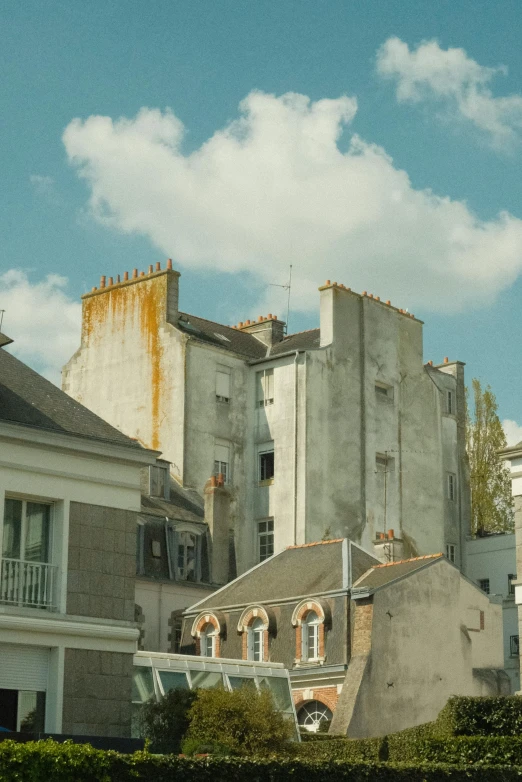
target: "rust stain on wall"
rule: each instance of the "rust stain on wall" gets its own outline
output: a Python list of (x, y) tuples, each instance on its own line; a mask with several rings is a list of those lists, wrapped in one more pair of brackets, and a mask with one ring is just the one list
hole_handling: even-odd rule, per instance
[[(148, 357), (149, 369), (148, 386), (143, 391), (150, 401), (150, 442), (146, 445), (156, 450), (160, 450), (160, 411), (162, 382), (162, 358), (163, 350), (160, 340), (160, 328), (165, 318), (166, 286), (166, 276), (149, 280), (143, 280), (136, 284), (110, 288), (97, 295), (86, 298), (83, 302), (82, 335), (82, 345), (104, 351), (103, 338), (108, 331), (119, 335), (120, 339), (110, 339), (111, 346), (121, 350), (124, 357), (129, 361), (129, 353), (135, 351), (135, 361), (140, 361), (140, 347), (144, 347)], [(141, 333), (141, 346), (134, 343), (137, 325)]]

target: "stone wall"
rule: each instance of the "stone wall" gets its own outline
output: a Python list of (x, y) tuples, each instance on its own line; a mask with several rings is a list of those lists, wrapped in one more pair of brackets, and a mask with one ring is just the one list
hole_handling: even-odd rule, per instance
[(65, 649), (63, 720), (62, 732), (66, 734), (129, 737), (131, 729), (131, 703), (133, 654), (72, 649)]
[(70, 508), (70, 520), (67, 587), (67, 614), (118, 620), (134, 621), (136, 557), (136, 512), (72, 502)]

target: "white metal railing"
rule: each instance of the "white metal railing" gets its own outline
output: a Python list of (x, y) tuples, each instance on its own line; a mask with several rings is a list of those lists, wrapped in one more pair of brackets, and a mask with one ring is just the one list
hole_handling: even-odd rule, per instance
[(3, 558), (1, 562), (0, 579), (0, 603), (29, 607), (46, 608), (51, 610), (56, 608), (56, 590), (57, 566), (45, 563), (28, 562), (14, 559)]

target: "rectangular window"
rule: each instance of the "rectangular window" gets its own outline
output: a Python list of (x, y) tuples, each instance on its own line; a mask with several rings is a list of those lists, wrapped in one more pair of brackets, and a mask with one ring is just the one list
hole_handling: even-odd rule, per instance
[(256, 373), (256, 384), (257, 406), (262, 407), (272, 405), (274, 402), (274, 374), (273, 369), (267, 369)]
[(227, 483), (230, 481), (230, 446), (223, 444), (216, 444), (215, 446), (214, 475), (218, 476), (219, 474), (223, 474), (224, 482)]
[(389, 471), (390, 465), (390, 458), (385, 455), (381, 454), (376, 454), (376, 472), (382, 472)]
[(447, 498), (452, 501), (456, 501), (456, 475), (452, 473), (447, 473)]
[(513, 596), (515, 593), (515, 582), (517, 579), (517, 575), (515, 574), (509, 574), (508, 577), (508, 595)]
[(449, 561), (453, 563), (457, 562), (456, 561), (456, 546), (453, 544), (446, 544), (446, 556)]
[(259, 480), (260, 482), (272, 480), (274, 477), (274, 451), (273, 449), (259, 452)]
[(486, 579), (479, 579), (478, 584), (481, 590), (485, 592), (486, 594), (490, 594), (490, 579), (488, 578)]
[(223, 366), (219, 366), (216, 372), (216, 401), (223, 403), (228, 404), (231, 396), (230, 389), (230, 372), (229, 368)]
[(149, 466), (149, 496), (165, 499), (168, 499), (168, 471), (166, 467), (155, 465)]
[(446, 395), (446, 412), (451, 415), (454, 415), (456, 411), (455, 404), (455, 396), (453, 390), (447, 390)]
[(375, 389), (376, 397), (382, 399), (393, 400), (393, 387), (376, 381), (375, 385)]
[(510, 655), (511, 657), (515, 657), (519, 656), (519, 635), (513, 635), (511, 636), (510, 637)]
[(258, 554), (259, 562), (261, 562), (273, 555), (274, 551), (274, 519), (268, 519), (258, 522)]
[(202, 548), (203, 536), (199, 531), (181, 528), (181, 529), (169, 526), (167, 542), (171, 563), (171, 573), (177, 581), (201, 582)]

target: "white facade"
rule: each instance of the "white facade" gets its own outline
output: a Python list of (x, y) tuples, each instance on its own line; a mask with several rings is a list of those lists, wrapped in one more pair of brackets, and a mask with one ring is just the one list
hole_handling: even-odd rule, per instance
[[(45, 692), (45, 732), (60, 732), (62, 725), (64, 658), (66, 649), (96, 650), (131, 654), (136, 650), (137, 629), (129, 622), (71, 616), (66, 613), (70, 503), (75, 502), (121, 509), (140, 511), (140, 468), (154, 457), (141, 450), (0, 421), (0, 571), (0, 689), (18, 690), (19, 708), (22, 700), (32, 709), (32, 693)], [(49, 507), (50, 531), (50, 550), (45, 565), (20, 559), (13, 581), (13, 559), (5, 556), (12, 530), (3, 514), (10, 500)], [(47, 573), (52, 568), (53, 582), (43, 583)], [(43, 611), (42, 594), (48, 603)]]
[[(224, 472), (231, 492), (230, 525), (234, 532), (238, 573), (259, 562), (260, 552), (320, 539), (325, 535), (350, 538), (385, 559), (443, 551), (451, 545), (455, 562), (461, 566), (469, 516), (468, 478), (464, 450), (464, 380), (461, 362), (425, 367), (422, 355), (422, 323), (406, 312), (364, 294), (360, 296), (335, 283), (320, 289), (320, 331), (283, 338), (282, 324), (271, 317), (233, 329), (178, 313), (178, 272), (158, 271), (101, 288), (83, 297), (82, 345), (63, 370), (63, 389), (126, 434), (138, 438), (143, 445), (161, 450), (172, 465), (172, 475), (184, 486), (201, 492), (211, 473)], [(380, 535), (390, 536), (390, 546), (376, 543)], [(267, 524), (274, 528), (263, 539)]]
[(492, 600), (502, 605), (504, 658), (504, 667), (511, 680), (512, 693), (519, 692), (520, 686), (518, 611), (515, 601), (516, 559), (515, 534), (495, 534), (468, 540), (466, 544), (466, 576), (484, 590)]

